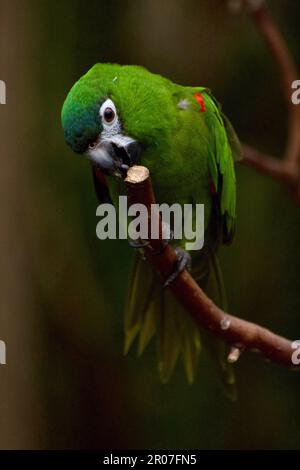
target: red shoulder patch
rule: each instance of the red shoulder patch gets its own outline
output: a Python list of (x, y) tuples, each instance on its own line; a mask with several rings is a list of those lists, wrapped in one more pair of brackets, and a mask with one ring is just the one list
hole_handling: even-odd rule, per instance
[(204, 112), (206, 111), (204, 99), (201, 93), (196, 93), (194, 96), (196, 100), (200, 106), (200, 112)]
[(106, 185), (106, 180), (105, 176), (101, 170), (97, 167), (94, 168), (94, 173), (98, 181), (102, 184)]
[(210, 178), (210, 193), (213, 195), (215, 195), (217, 192), (212, 178)]

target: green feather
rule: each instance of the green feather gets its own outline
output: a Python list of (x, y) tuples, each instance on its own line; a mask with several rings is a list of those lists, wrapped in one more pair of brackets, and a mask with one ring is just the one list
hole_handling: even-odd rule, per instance
[[(154, 272), (150, 265), (142, 259), (139, 254), (135, 259), (132, 271), (130, 285), (128, 291), (128, 295), (126, 313), (124, 320), (125, 338), (125, 343), (124, 352), (127, 353), (136, 336), (142, 327), (145, 328), (144, 323), (144, 318), (151, 300), (151, 294), (154, 287)], [(142, 289), (141, 282), (142, 279), (147, 287), (147, 290)]]

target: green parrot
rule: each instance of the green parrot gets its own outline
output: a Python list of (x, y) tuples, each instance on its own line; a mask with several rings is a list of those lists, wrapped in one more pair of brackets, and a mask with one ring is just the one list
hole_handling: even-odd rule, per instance
[[(236, 185), (234, 163), (240, 156), (240, 144), (231, 124), (221, 111), (220, 106), (207, 88), (180, 86), (139, 66), (122, 66), (115, 64), (96, 64), (74, 85), (67, 96), (62, 109), (62, 123), (66, 142), (75, 152), (84, 155), (91, 162), (96, 192), (100, 202), (116, 201), (118, 196), (124, 193), (124, 178), (129, 166), (139, 163), (149, 168), (157, 203), (204, 204), (205, 224), (205, 240), (203, 248), (191, 254), (191, 274), (208, 295), (222, 308), (226, 308), (226, 298), (216, 252), (221, 243), (230, 243), (235, 232), (236, 210)], [(138, 337), (138, 354), (142, 353), (152, 338), (156, 335), (158, 368), (161, 379), (166, 382), (170, 377), (179, 357), (182, 356), (188, 381), (193, 382), (202, 342), (208, 347), (220, 368), (225, 382), (230, 390), (235, 379), (226, 358), (226, 348), (223, 342), (214, 338), (208, 338), (208, 333), (199, 331), (192, 319), (167, 288), (163, 288), (160, 280), (150, 265), (143, 258), (138, 250), (136, 255), (129, 287), (127, 304), (125, 310), (125, 352)], [(185, 239), (179, 242), (178, 264), (170, 278), (169, 283), (187, 266), (188, 258), (182, 249)]]

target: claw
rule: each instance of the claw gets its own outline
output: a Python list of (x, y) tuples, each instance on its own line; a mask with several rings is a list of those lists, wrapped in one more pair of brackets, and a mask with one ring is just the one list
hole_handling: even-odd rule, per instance
[(185, 269), (190, 270), (191, 266), (191, 258), (190, 254), (178, 246), (176, 249), (175, 247), (175, 252), (177, 257), (177, 261), (175, 269), (172, 273), (167, 279), (164, 284), (163, 287), (164, 288), (168, 287), (177, 277), (181, 272), (185, 270)]
[(160, 249), (156, 251), (154, 251), (154, 254), (158, 256), (161, 255), (168, 244), (173, 241), (174, 237), (174, 233), (171, 229), (170, 232), (170, 238), (166, 239), (166, 238), (162, 240), (163, 243)]
[(130, 238), (129, 239), (129, 245), (133, 248), (137, 249), (144, 248), (149, 245), (150, 242), (147, 240), (137, 239), (139, 240), (134, 240)]
[[(137, 249), (144, 248), (148, 246), (149, 246), (150, 242), (149, 240), (144, 240), (140, 238), (136, 240), (129, 238), (129, 245), (133, 248)], [(150, 247), (155, 255), (161, 255), (165, 248), (174, 238), (174, 233), (170, 228), (170, 237), (168, 238), (164, 238), (162, 247), (158, 250), (156, 251), (155, 252), (151, 246)]]

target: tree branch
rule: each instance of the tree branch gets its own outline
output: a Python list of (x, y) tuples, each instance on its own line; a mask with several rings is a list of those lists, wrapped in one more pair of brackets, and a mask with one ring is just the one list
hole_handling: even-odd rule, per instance
[[(238, 359), (240, 351), (246, 350), (257, 351), (265, 358), (288, 367), (294, 367), (291, 360), (293, 349), (289, 340), (275, 334), (263, 327), (228, 314), (215, 305), (199, 286), (190, 274), (185, 269), (169, 287), (175, 296), (192, 316), (197, 325), (208, 330), (228, 343), (232, 348), (228, 358), (229, 362), (234, 362)], [(142, 166), (134, 166), (129, 168), (125, 182), (128, 196), (129, 204), (140, 203), (145, 205), (150, 215), (151, 204), (155, 204), (155, 200), (149, 170)], [(145, 255), (148, 260), (158, 272), (164, 282), (172, 272), (177, 260), (175, 252), (170, 245), (164, 246), (163, 239), (149, 240), (149, 244), (145, 249)]]
[(279, 159), (273, 156), (268, 155), (258, 151), (247, 145), (243, 145), (243, 152), (244, 162), (248, 165), (284, 183), (298, 204), (300, 204), (300, 105), (294, 105), (291, 99), (292, 87), (292, 83), (299, 78), (297, 68), (285, 40), (275, 24), (265, 5), (265, 1), (249, 0), (243, 0), (243, 4), (247, 7), (250, 15), (255, 24), (258, 31), (263, 38), (277, 67), (282, 90), (286, 103), (288, 111), (288, 137), (283, 159)]

